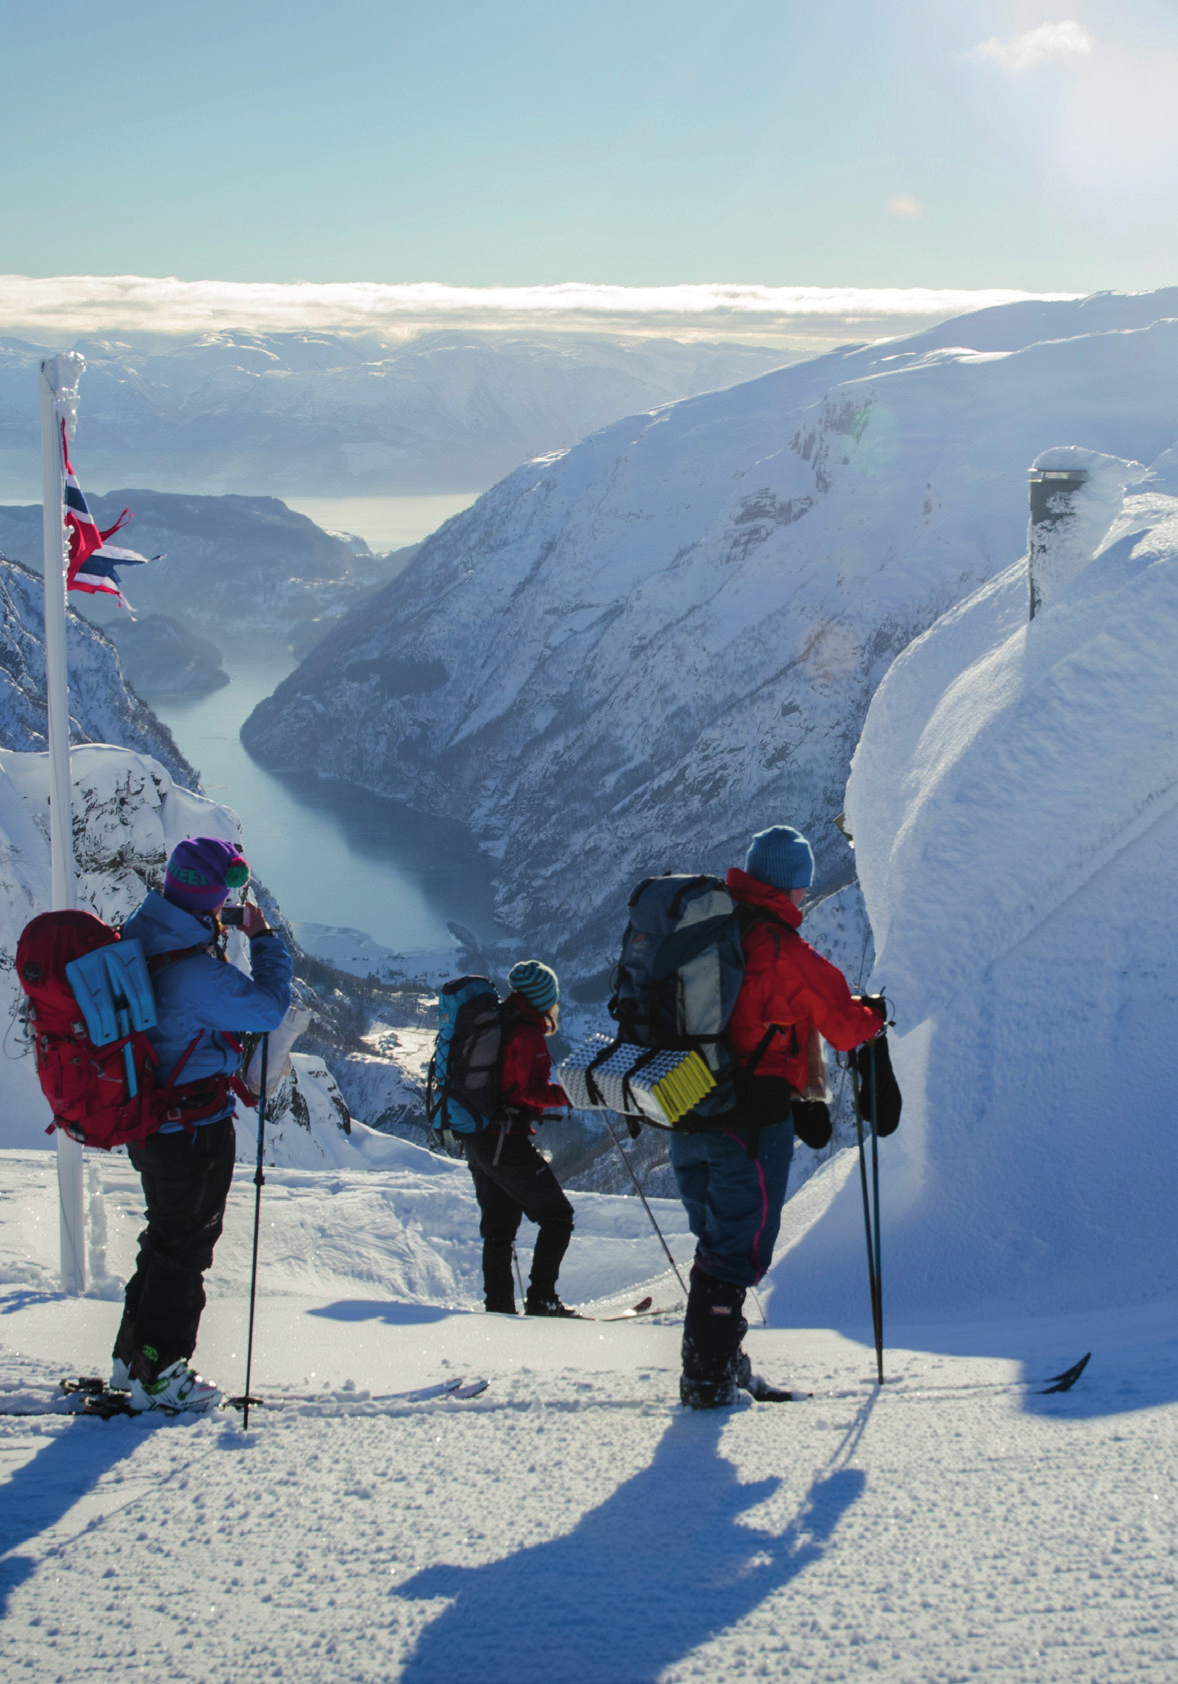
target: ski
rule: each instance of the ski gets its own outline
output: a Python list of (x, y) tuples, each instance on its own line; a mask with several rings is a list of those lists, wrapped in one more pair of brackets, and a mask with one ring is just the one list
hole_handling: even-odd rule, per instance
[(596, 1318), (584, 1318), (598, 1320), (604, 1322), (617, 1322), (647, 1316), (654, 1316), (676, 1314), (682, 1307), (681, 1305), (667, 1306), (656, 1306), (651, 1297), (646, 1297), (624, 1311)]
[[(325, 1391), (317, 1394), (279, 1394), (268, 1400), (250, 1396), (250, 1408), (323, 1407), (362, 1414), (376, 1414), (399, 1407), (449, 1400), (464, 1401), (480, 1396), (490, 1384), (486, 1379), (458, 1376), (446, 1381), (400, 1393), (376, 1394), (358, 1390)], [(21, 1401), (9, 1408), (0, 1400), (0, 1416), (21, 1417), (56, 1415), (68, 1418), (87, 1417), (103, 1419), (130, 1415), (147, 1420), (173, 1419), (190, 1412), (161, 1410), (131, 1411), (127, 1391), (111, 1391), (99, 1376), (78, 1376), (61, 1379), (54, 1395), (44, 1402)], [(243, 1410), (245, 1396), (225, 1397), (217, 1408), (202, 1412), (210, 1417), (227, 1408)]]
[(80, 1394), (89, 1395), (100, 1395), (110, 1390), (106, 1383), (98, 1376), (63, 1377), (59, 1383), (59, 1388), (62, 1393), (68, 1395)]
[(653, 1301), (652, 1297), (648, 1295), (627, 1309), (610, 1315), (598, 1318), (603, 1321), (610, 1321), (627, 1319), (650, 1312), (652, 1307)]
[[(888, 1381), (886, 1389), (892, 1397), (919, 1397), (961, 1398), (984, 1394), (999, 1396), (1003, 1394), (1048, 1395), (1067, 1392), (1073, 1387), (1086, 1369), (1092, 1355), (1090, 1351), (1060, 1374), (1044, 1378), (1048, 1383), (1033, 1379), (1010, 1381), (983, 1381), (940, 1384), (936, 1383), (908, 1385), (901, 1374)], [(849, 1390), (815, 1394), (831, 1398), (844, 1398), (856, 1395)], [(873, 1377), (867, 1383), (873, 1385), (877, 1383)]]
[(64, 1377), (59, 1383), (59, 1390), (67, 1398), (79, 1397), (81, 1401), (79, 1413), (106, 1419), (117, 1415), (133, 1413), (129, 1407), (129, 1395), (127, 1391), (111, 1389), (100, 1376)]
[(1051, 1383), (1041, 1390), (1038, 1395), (1049, 1395), (1053, 1393), (1061, 1393), (1070, 1390), (1083, 1372), (1092, 1355), (1089, 1351), (1079, 1361), (1061, 1373), (1055, 1376), (1048, 1377)]
[[(450, 1399), (462, 1401), (477, 1397), (487, 1390), (489, 1382), (481, 1377), (470, 1379), (458, 1375), (446, 1381), (400, 1393), (375, 1394), (359, 1390), (341, 1390), (299, 1394), (279, 1393), (269, 1400), (253, 1396), (249, 1400), (251, 1408), (283, 1409), (288, 1407), (347, 1406), (355, 1413), (379, 1413), (388, 1408)], [(243, 1410), (246, 1400), (244, 1395), (224, 1398), (224, 1406)]]

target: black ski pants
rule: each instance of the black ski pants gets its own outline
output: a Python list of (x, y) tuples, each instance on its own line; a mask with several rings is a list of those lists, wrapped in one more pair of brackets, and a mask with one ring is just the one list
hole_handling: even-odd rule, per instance
[(141, 1178), (146, 1204), (147, 1227), (140, 1233), (137, 1266), (126, 1288), (124, 1313), (113, 1353), (128, 1363), (137, 1349), (153, 1348), (159, 1369), (193, 1354), (205, 1298), (202, 1275), (211, 1266), (215, 1244), (222, 1232), (224, 1212), (234, 1169), (235, 1131), (231, 1115), (188, 1132), (157, 1134), (128, 1148), (130, 1159)]
[[(514, 1302), (515, 1293), (512, 1275), (512, 1246), (523, 1215), (538, 1225), (528, 1292), (529, 1298), (548, 1299), (554, 1296), (559, 1269), (573, 1231), (574, 1211), (552, 1170), (526, 1133), (501, 1135), (494, 1129), (466, 1137), (466, 1153), (481, 1213), (484, 1288), (487, 1305), (499, 1308)], [(497, 1163), (493, 1161), (502, 1140)]]

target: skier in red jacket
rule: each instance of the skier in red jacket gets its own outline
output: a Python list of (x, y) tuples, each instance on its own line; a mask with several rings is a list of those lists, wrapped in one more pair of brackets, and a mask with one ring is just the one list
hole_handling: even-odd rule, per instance
[(574, 1211), (549, 1165), (530, 1139), (545, 1112), (569, 1105), (563, 1089), (551, 1081), (551, 1061), (545, 1039), (556, 1031), (559, 987), (555, 972), (537, 960), (524, 960), (514, 966), (507, 977), (513, 991), (502, 1006), (503, 1032), (500, 1055), (501, 1124), (466, 1138), (466, 1155), (481, 1212), (485, 1306), (489, 1312), (516, 1314), (511, 1251), (523, 1215), (539, 1225), (524, 1312), (533, 1316), (576, 1317), (576, 1312), (562, 1303), (555, 1290), (560, 1266), (572, 1234)]
[(751, 1377), (751, 1365), (740, 1344), (747, 1327), (742, 1312), (746, 1290), (758, 1282), (770, 1264), (779, 1229), (793, 1147), (795, 1104), (825, 1093), (821, 1038), (845, 1052), (874, 1037), (883, 1025), (880, 1012), (852, 995), (843, 974), (800, 937), (801, 903), (813, 877), (813, 857), (808, 841), (790, 826), (776, 826), (755, 835), (743, 869), (730, 869), (726, 884), (736, 901), (762, 915), (742, 936), (746, 971), (725, 1033), (739, 1070), (745, 1071), (736, 1127), (671, 1135), (670, 1158), (697, 1245), (684, 1324), (681, 1401), (692, 1409), (730, 1406)]

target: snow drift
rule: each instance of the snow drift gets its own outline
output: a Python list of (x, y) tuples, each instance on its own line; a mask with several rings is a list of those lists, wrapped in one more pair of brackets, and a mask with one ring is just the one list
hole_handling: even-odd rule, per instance
[[(1174, 863), (1178, 846), (1178, 661), (1178, 506), (1169, 457), (1120, 504), (1119, 488), (1143, 470), (1086, 456), (1093, 473), (1074, 526), (1096, 549), (1058, 578), (1050, 600), (1029, 624), (1025, 557), (945, 616), (898, 659), (876, 694), (854, 761), (846, 806), (878, 952), (873, 984), (895, 1001), (894, 1060), (907, 1102), (900, 1133), (882, 1146), (885, 1298), (898, 1319), (1040, 1312), (1128, 1304), (1172, 1291), (1178, 1283), (1178, 1142), (1173, 1129), (1176, 913)], [(779, 1264), (775, 1320), (815, 1324), (864, 1319), (863, 1239), (858, 1176), (851, 1176), (821, 1218)]]

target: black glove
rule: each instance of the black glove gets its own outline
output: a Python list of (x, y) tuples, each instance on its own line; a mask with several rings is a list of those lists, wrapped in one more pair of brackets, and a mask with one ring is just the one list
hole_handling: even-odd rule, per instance
[(791, 1109), (794, 1133), (806, 1146), (819, 1151), (830, 1143), (832, 1128), (828, 1105), (823, 1101), (794, 1098)]
[(900, 1119), (902, 1099), (891, 1065), (886, 1035), (881, 1035), (855, 1049), (852, 1058), (857, 1076), (860, 1112), (865, 1122), (874, 1117), (876, 1134), (882, 1137), (895, 1132)]

